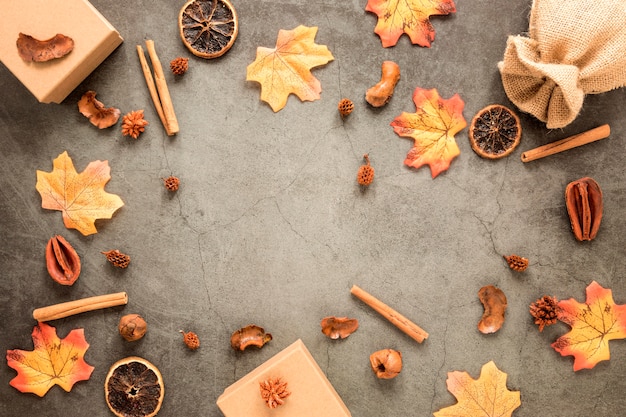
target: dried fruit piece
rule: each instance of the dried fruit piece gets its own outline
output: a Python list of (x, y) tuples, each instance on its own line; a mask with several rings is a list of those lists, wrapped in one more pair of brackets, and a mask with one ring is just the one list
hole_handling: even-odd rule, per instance
[(393, 95), (395, 87), (400, 78), (400, 68), (398, 64), (392, 61), (384, 61), (382, 64), (381, 79), (378, 83), (366, 91), (366, 100), (372, 107), (381, 107), (387, 104)]
[(365, 10), (376, 14), (378, 19), (374, 32), (379, 35), (383, 47), (395, 46), (403, 32), (410, 37), (412, 43), (429, 48), (435, 36), (434, 28), (428, 17), (434, 15), (446, 15), (456, 11), (454, 0), (368, 0)]
[(312, 75), (311, 69), (326, 64), (334, 59), (333, 55), (325, 45), (315, 44), (315, 38), (318, 28), (301, 25), (292, 30), (279, 30), (275, 48), (258, 47), (255, 60), (247, 68), (246, 80), (258, 82), (261, 86), (261, 99), (269, 104), (274, 112), (281, 110), (286, 104), (289, 95), (294, 94), (302, 101), (312, 101), (320, 99), (321, 87), (320, 81)]
[(123, 136), (130, 136), (135, 139), (145, 130), (145, 126), (149, 125), (148, 121), (144, 120), (144, 110), (135, 110), (137, 111), (132, 111), (124, 115), (122, 122), (122, 132)]
[(269, 333), (265, 333), (265, 331), (262, 327), (252, 324), (234, 331), (230, 338), (231, 347), (235, 350), (243, 351), (250, 346), (255, 346), (259, 348), (263, 347), (268, 342), (272, 340), (272, 335)]
[(370, 356), (370, 364), (372, 369), (378, 378), (383, 379), (391, 379), (396, 377), (401, 372), (402, 366), (402, 356), (401, 352), (391, 349), (384, 349), (373, 353)]
[(265, 380), (260, 382), (260, 391), (262, 399), (264, 400), (269, 408), (273, 409), (285, 403), (284, 399), (288, 397), (292, 393), (287, 390), (287, 382), (282, 382), (278, 376), (277, 378), (269, 378)]
[(357, 181), (360, 185), (367, 186), (371, 184), (374, 178), (375, 171), (372, 166), (371, 168), (368, 154), (364, 154), (363, 158), (367, 164), (360, 166), (357, 175)]
[(72, 285), (79, 277), (81, 270), (81, 264), (79, 256), (70, 244), (61, 235), (56, 235), (47, 242), (45, 254), (47, 270), (54, 281), (62, 285)]
[(107, 161), (91, 161), (82, 173), (77, 173), (72, 161), (66, 151), (53, 160), (53, 168), (52, 172), (37, 171), (37, 179), (36, 188), (42, 198), (42, 208), (61, 211), (63, 215), (63, 220), (66, 227), (79, 230), (83, 235), (96, 234), (95, 221), (102, 218), (110, 219), (116, 210), (125, 204), (120, 197), (114, 194), (107, 193), (104, 189), (105, 184), (110, 180), (110, 168)]
[(357, 330), (359, 325), (358, 320), (354, 318), (330, 316), (322, 319), (321, 322), (322, 333), (332, 339), (337, 339), (339, 338), (344, 339)]
[(529, 264), (529, 259), (513, 254), (508, 256), (504, 255), (503, 256), (510, 268), (516, 271), (521, 272), (525, 271)]
[(575, 237), (579, 241), (589, 241), (595, 238), (599, 229), (603, 214), (603, 195), (599, 185), (595, 180), (589, 177), (585, 177), (569, 183), (566, 188), (565, 193), (566, 207), (570, 220), (572, 231)]
[(95, 369), (84, 361), (84, 356), (89, 346), (85, 338), (83, 329), (75, 329), (69, 332), (65, 338), (59, 339), (55, 328), (40, 321), (33, 329), (32, 336), (34, 351), (15, 350), (6, 350), (7, 365), (18, 372), (17, 376), (10, 381), (10, 385), (22, 392), (29, 392), (43, 397), (53, 385), (60, 385), (68, 393), (76, 382), (88, 380)]
[(544, 296), (537, 300), (530, 305), (530, 314), (535, 318), (534, 323), (538, 325), (541, 333), (545, 326), (555, 324), (558, 318), (558, 301), (556, 297)]
[(452, 160), (461, 153), (454, 136), (467, 125), (463, 115), (464, 102), (457, 93), (449, 99), (442, 99), (436, 89), (427, 90), (419, 88), (414, 89), (413, 100), (416, 107), (416, 113), (404, 112), (393, 120), (390, 124), (399, 136), (414, 138), (413, 148), (407, 154), (404, 164), (416, 168), (426, 165), (430, 166), (432, 179), (449, 168)]
[(98, 101), (95, 97), (97, 93), (94, 91), (87, 91), (81, 98), (78, 103), (78, 108), (81, 114), (88, 118), (91, 123), (101, 129), (107, 128), (117, 123), (121, 114), (120, 110), (112, 107), (106, 108), (102, 102)]
[(238, 17), (235, 9), (229, 0), (190, 0), (180, 10), (178, 22), (180, 35), (184, 44), (194, 55), (208, 59), (216, 58), (226, 53), (233, 46), (238, 34)]
[(196, 333), (189, 331), (191, 332), (185, 332), (182, 330), (179, 332), (183, 334), (183, 341), (184, 343), (189, 349), (194, 350), (198, 349), (200, 346), (200, 342), (199, 338)]
[(154, 417), (160, 409), (164, 398), (164, 385), (162, 376), (157, 367), (145, 359), (133, 356), (122, 359), (112, 365), (106, 377), (104, 385), (106, 402), (112, 412), (119, 417)]
[(57, 34), (52, 38), (45, 40), (38, 40), (27, 34), (19, 33), (16, 43), (19, 55), (24, 61), (43, 62), (63, 57), (71, 52), (74, 47), (74, 42), (72, 38), (62, 34)]
[(338, 110), (342, 118), (347, 116), (352, 113), (352, 112), (354, 108), (354, 104), (350, 99), (344, 98), (338, 103)]
[(183, 75), (187, 72), (188, 68), (188, 58), (180, 57), (171, 60), (170, 63), (170, 68), (173, 73), (177, 75)]
[(178, 190), (180, 185), (180, 179), (174, 176), (170, 176), (168, 177), (163, 179), (165, 188), (170, 191), (176, 191)]
[(522, 129), (519, 118), (513, 111), (502, 105), (496, 104), (485, 107), (476, 114), (472, 120), (469, 129), (469, 138), (472, 149), (480, 156), (489, 159), (497, 159), (502, 158), (512, 153), (519, 144), (521, 140)]
[(499, 370), (493, 360), (482, 366), (480, 377), (475, 380), (466, 372), (455, 371), (449, 373), (446, 382), (448, 391), (456, 397), (457, 403), (434, 412), (434, 417), (511, 417), (513, 412), (521, 405), (520, 391), (509, 391), (506, 386), (507, 374)]
[(110, 263), (119, 268), (127, 268), (130, 262), (130, 256), (123, 253), (116, 249), (115, 250), (111, 250), (104, 252), (100, 252), (106, 256), (106, 258)]
[(147, 330), (147, 324), (145, 320), (138, 314), (129, 314), (122, 317), (121, 318), (118, 324), (118, 330), (120, 334), (125, 340), (130, 341), (135, 341), (141, 339), (145, 334)]
[(500, 329), (504, 322), (505, 318), (505, 313), (507, 306), (507, 300), (503, 291), (497, 288), (492, 285), (488, 285), (481, 288), (478, 293), (478, 296), (484, 308), (484, 312), (482, 317), (478, 324), (478, 328), (481, 333), (486, 334), (494, 333)]

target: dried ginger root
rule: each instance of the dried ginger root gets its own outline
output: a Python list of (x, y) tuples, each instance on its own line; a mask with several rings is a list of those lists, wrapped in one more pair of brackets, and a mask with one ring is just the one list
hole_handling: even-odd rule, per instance
[(382, 64), (382, 71), (381, 80), (374, 86), (368, 89), (366, 93), (366, 100), (372, 107), (381, 107), (388, 103), (394, 93), (394, 89), (400, 78), (400, 69), (399, 65), (392, 61), (384, 61)]

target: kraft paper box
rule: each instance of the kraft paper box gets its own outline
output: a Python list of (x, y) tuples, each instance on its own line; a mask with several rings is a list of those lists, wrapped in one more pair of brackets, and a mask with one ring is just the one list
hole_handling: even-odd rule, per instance
[[(217, 400), (217, 405), (226, 417), (350, 417), (351, 414), (302, 341), (298, 340), (227, 388)], [(284, 399), (284, 403), (276, 408), (270, 409), (262, 398), (260, 391), (260, 382), (272, 378), (279, 378), (283, 382), (287, 382), (287, 389), (291, 394)]]
[[(0, 0), (0, 60), (41, 103), (60, 103), (99, 65), (123, 42), (122, 37), (108, 21), (86, 0)], [(21, 59), (17, 51), (16, 41), (20, 32), (31, 36), (39, 40), (47, 40), (59, 33), (71, 37), (74, 41), (74, 50), (64, 57), (45, 62), (26, 62)]]

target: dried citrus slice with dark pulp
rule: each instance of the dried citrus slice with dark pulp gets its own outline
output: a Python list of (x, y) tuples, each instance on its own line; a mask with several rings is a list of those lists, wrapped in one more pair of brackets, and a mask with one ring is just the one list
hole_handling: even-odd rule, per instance
[(151, 362), (139, 357), (128, 357), (118, 361), (112, 365), (107, 375), (104, 386), (106, 402), (113, 413), (119, 417), (151, 417), (156, 415), (161, 407), (164, 395), (164, 389), (163, 380), (160, 372)]
[(228, 51), (235, 41), (238, 33), (238, 20), (236, 12), (229, 0), (190, 0), (183, 6), (179, 14), (179, 29), (182, 40), (186, 47), (195, 55), (207, 59), (219, 57)]
[(513, 111), (502, 105), (495, 104), (486, 107), (479, 111), (474, 117), (471, 122), (469, 130), (469, 137), (472, 148), (476, 153), (482, 157), (490, 159), (498, 159), (506, 156), (513, 152), (520, 142), (522, 130), (519, 118)]

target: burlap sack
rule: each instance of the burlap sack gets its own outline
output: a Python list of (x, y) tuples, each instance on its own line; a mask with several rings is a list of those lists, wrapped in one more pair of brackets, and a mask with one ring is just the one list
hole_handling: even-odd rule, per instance
[(626, 0), (534, 0), (531, 12), (528, 36), (509, 36), (503, 60), (498, 65), (507, 96), (521, 110), (529, 113), (546, 123), (548, 128), (558, 128), (566, 126), (576, 118), (582, 107), (585, 94), (601, 93), (626, 85)]

